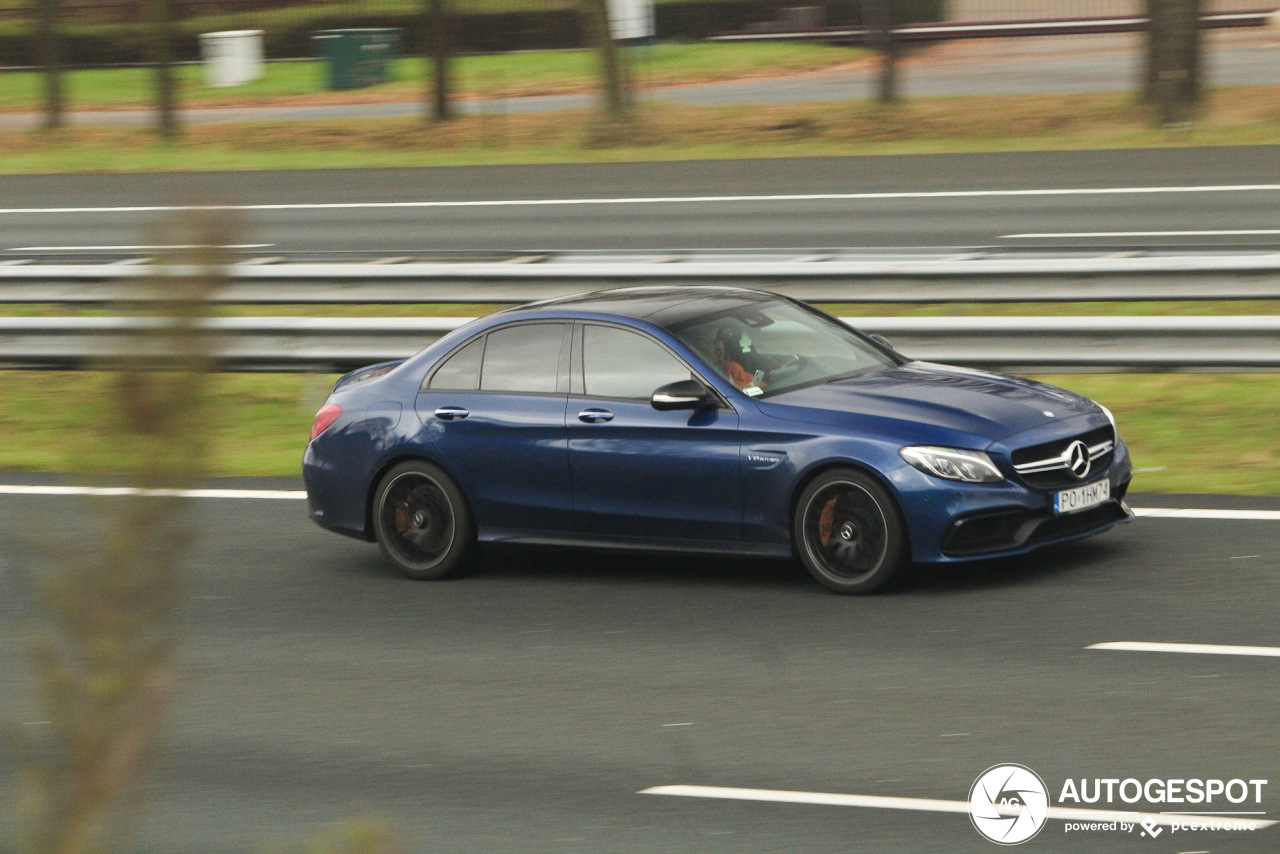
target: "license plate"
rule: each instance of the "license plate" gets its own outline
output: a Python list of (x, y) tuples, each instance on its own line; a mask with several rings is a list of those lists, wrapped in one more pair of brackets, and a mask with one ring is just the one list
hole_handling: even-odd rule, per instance
[(1110, 482), (1108, 478), (1087, 485), (1057, 492), (1054, 496), (1054, 514), (1064, 514), (1079, 511), (1107, 501), (1110, 497)]

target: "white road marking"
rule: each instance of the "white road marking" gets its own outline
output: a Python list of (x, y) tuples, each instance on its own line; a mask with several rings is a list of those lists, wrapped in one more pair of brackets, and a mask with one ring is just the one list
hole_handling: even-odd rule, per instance
[(1280, 521), (1280, 511), (1270, 510), (1239, 510), (1205, 509), (1149, 508), (1131, 508), (1136, 516), (1159, 518), (1266, 521)]
[(0, 485), (0, 494), (15, 495), (80, 496), (124, 496), (139, 495), (160, 497), (284, 500), (302, 500), (306, 498), (306, 491), (231, 489), (146, 489), (130, 487), (48, 486)]
[(1280, 657), (1280, 647), (1244, 646), (1180, 643), (1146, 642), (1132, 642), (1122, 641), (1091, 644), (1087, 649), (1148, 652), (1160, 652), (1194, 654), (1229, 655), (1271, 657)]
[(1244, 229), (1240, 230), (1196, 230), (1174, 231), (1128, 231), (1106, 232), (1074, 232), (1032, 233), (1000, 235), (998, 239), (1078, 238), (1137, 237), (1162, 237), (1229, 236), (1253, 236), (1280, 235), (1280, 229)]
[(138, 251), (172, 249), (196, 249), (209, 248), (232, 249), (246, 249), (267, 248), (277, 245), (273, 243), (260, 243), (256, 244), (243, 244), (221, 245), (214, 247), (202, 244), (128, 245), (70, 246), (34, 246), (9, 248), (5, 251), (14, 252), (33, 252), (37, 251), (50, 252), (105, 251), (119, 250), (124, 251)]
[[(163, 490), (146, 490), (129, 487), (7, 485), (0, 484), (0, 495), (41, 495), (60, 496), (64, 495), (113, 496), (142, 494), (169, 497), (284, 500), (304, 500), (307, 492), (301, 490), (211, 489)], [(1228, 520), (1280, 521), (1280, 511), (1153, 508), (1130, 508), (1136, 516), (1161, 518)]]
[[(916, 798), (738, 788), (692, 785), (670, 785), (652, 787), (638, 792), (642, 794), (768, 802), (922, 811), (931, 812), (969, 814), (969, 802), (963, 801)], [(1185, 814), (1153, 813), (1075, 808), (1049, 807), (1047, 817), (1060, 820), (1100, 822), (1105, 821), (1121, 821), (1137, 823), (1146, 820), (1165, 826), (1185, 823), (1190, 818)], [(1018, 807), (996, 807), (1002, 814), (1017, 815)], [(1275, 820), (1258, 820), (1255, 825), (1260, 829), (1276, 824)]]
[(407, 201), (387, 202), (277, 203), (207, 205), (152, 205), (80, 207), (2, 208), (0, 214), (129, 213), (197, 211), (264, 211), (500, 207), (574, 206), (822, 201), (1027, 197), (1195, 194), (1280, 191), (1280, 184), (1094, 188), (1057, 188), (1010, 190), (898, 191), (877, 192), (758, 195), (724, 195), (602, 198)]

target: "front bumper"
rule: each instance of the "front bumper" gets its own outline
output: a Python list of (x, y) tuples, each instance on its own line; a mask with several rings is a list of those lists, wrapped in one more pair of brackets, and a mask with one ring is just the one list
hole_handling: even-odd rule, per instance
[(913, 560), (918, 563), (950, 563), (1024, 554), (1046, 545), (1088, 537), (1130, 520), (1133, 516), (1123, 501), (1133, 473), (1125, 443), (1119, 442), (1106, 470), (1087, 480), (1109, 479), (1111, 500), (1078, 512), (1059, 514), (1053, 513), (1054, 490), (1033, 487), (1012, 478), (999, 484), (946, 484), (912, 470), (895, 472), (894, 483), (903, 505), (910, 532)]
[(941, 549), (943, 555), (949, 558), (975, 557), (1014, 552), (1088, 535), (1105, 530), (1117, 523), (1129, 521), (1134, 516), (1120, 496), (1082, 511), (1056, 516), (1048, 511), (1008, 510), (975, 514), (955, 521), (944, 538)]

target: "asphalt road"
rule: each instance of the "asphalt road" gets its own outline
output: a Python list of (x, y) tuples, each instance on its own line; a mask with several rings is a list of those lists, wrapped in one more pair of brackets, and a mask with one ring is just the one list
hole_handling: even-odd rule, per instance
[(1280, 161), (1271, 147), (1241, 147), (717, 161), (433, 168), (347, 171), (45, 176), (0, 176), (0, 260), (145, 253), (146, 225), (166, 217), (164, 206), (196, 204), (242, 205), (241, 243), (263, 244), (250, 254), (272, 257), (376, 257), (435, 251), (656, 250), (694, 248), (839, 248), (995, 246), (1275, 245), (1280, 237)]
[[(637, 794), (648, 787), (678, 783), (964, 801), (975, 778), (993, 763), (1020, 762), (1041, 774), (1055, 803), (1065, 778), (1267, 778), (1260, 809), (1275, 819), (1280, 801), (1280, 749), (1275, 740), (1278, 659), (1087, 650), (1091, 643), (1128, 640), (1280, 646), (1275, 619), (1280, 522), (1144, 519), (1097, 538), (1023, 559), (919, 574), (901, 590), (869, 599), (827, 595), (792, 564), (535, 552), (499, 552), (468, 579), (418, 584), (391, 575), (376, 549), (314, 528), (297, 501), (204, 500), (193, 508), (200, 535), (187, 567), (182, 687), (134, 851), (212, 854), (261, 850), (265, 841), (297, 838), (344, 817), (376, 813), (395, 827), (405, 851), (474, 852), (992, 852), (962, 814), (661, 797)], [(92, 531), (92, 504), (66, 497), (0, 496), (0, 715), (39, 727), (20, 657), (23, 620), (32, 614), (26, 580), (48, 538)], [(1280, 827), (1249, 833), (1068, 833), (1053, 819), (1026, 851), (1260, 852), (1276, 850)], [(1278, 499), (1134, 497), (1134, 505), (1280, 508)]]

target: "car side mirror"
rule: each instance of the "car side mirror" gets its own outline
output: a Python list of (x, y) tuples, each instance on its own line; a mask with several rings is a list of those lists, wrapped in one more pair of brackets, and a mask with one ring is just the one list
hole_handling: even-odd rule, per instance
[(664, 411), (707, 408), (714, 405), (713, 393), (702, 383), (696, 380), (690, 379), (667, 384), (659, 388), (652, 394), (651, 404), (654, 409)]

